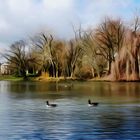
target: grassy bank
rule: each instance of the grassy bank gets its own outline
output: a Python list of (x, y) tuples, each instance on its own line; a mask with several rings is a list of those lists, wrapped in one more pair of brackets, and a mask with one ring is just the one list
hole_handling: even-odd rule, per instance
[(95, 81), (98, 82), (96, 81), (103, 82), (103, 81), (110, 82), (140, 82), (140, 80), (132, 80), (134, 81), (130, 80), (132, 81), (120, 80), (116, 81), (110, 80), (107, 78), (106, 77), (102, 78), (97, 77), (92, 79), (82, 79), (76, 78), (66, 77), (68, 78), (62, 77), (57, 77), (59, 78), (54, 77), (42, 76), (36, 77), (32, 76), (28, 76), (27, 79), (25, 79), (22, 77), (18, 77), (11, 75), (0, 75), (0, 81), (29, 81), (44, 82), (64, 82), (79, 81), (86, 81), (91, 82)]
[(69, 78), (59, 77), (60, 78), (50, 77), (40, 76), (38, 77), (28, 76), (27, 79), (25, 79), (22, 77), (17, 77), (13, 75), (0, 75), (0, 81), (38, 81), (42, 82), (40, 81), (50, 82), (65, 81), (72, 81), (79, 80), (74, 78), (70, 78), (68, 77)]
[(43, 76), (45, 75), (41, 76), (37, 76), (39, 77), (29, 75), (28, 77), (27, 75), (27, 79), (25, 79), (22, 77), (17, 77), (13, 75), (0, 75), (0, 81), (29, 81), (44, 82), (64, 82), (79, 81), (86, 81), (90, 82), (91, 80), (91, 82), (96, 81), (101, 81), (99, 82), (104, 81), (111, 81), (105, 78), (101, 78), (97, 77), (92, 79), (81, 79), (74, 77), (76, 78), (72, 77), (74, 78), (68, 77), (61, 77), (55, 78), (57, 77), (53, 77)]
[(22, 81), (24, 79), (21, 77), (16, 77), (12, 75), (0, 75), (0, 81)]

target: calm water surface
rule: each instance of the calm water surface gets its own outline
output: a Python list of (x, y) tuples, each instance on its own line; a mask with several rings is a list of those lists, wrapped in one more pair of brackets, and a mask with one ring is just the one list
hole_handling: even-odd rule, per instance
[[(0, 140), (112, 140), (116, 139), (121, 140), (139, 140), (140, 138), (140, 83), (124, 83), (96, 82), (73, 82), (71, 87), (71, 83), (57, 83), (59, 84), (40, 82), (42, 83), (32, 82), (11, 82), (1, 81), (0, 84)], [(99, 106), (95, 107), (88, 107), (87, 101), (89, 98), (93, 101), (99, 101)], [(46, 108), (45, 103), (46, 100), (58, 104), (58, 107), (54, 108)]]

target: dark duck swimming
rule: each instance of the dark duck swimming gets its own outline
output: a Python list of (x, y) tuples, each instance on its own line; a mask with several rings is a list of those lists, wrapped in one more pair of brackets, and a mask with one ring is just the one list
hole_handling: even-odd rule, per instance
[(49, 101), (46, 101), (46, 106), (49, 107), (57, 107), (57, 104), (50, 104)]
[(99, 103), (97, 102), (91, 102), (90, 98), (88, 101), (88, 106), (94, 106), (92, 107), (98, 106)]

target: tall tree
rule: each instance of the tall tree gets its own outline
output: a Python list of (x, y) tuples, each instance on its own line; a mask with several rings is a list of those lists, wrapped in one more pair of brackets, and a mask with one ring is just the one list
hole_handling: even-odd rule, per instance
[(64, 44), (62, 41), (56, 41), (54, 46), (53, 49), (53, 60), (55, 67), (56, 71), (55, 69), (55, 73), (56, 77), (63, 76), (64, 76), (65, 72), (65, 61), (66, 57), (65, 59), (66, 53), (66, 52)]
[(51, 34), (49, 35), (45, 35), (47, 34), (44, 33), (40, 34), (33, 39), (31, 40), (33, 40), (33, 44), (36, 48), (36, 49), (40, 55), (41, 59), (42, 59), (42, 63), (43, 71), (46, 72), (47, 72), (50, 67), (52, 67), (52, 76), (55, 76), (55, 67), (53, 59), (53, 49), (54, 39), (52, 35)]
[(92, 29), (88, 29), (90, 30), (84, 32), (84, 34), (81, 39), (83, 45), (82, 46), (84, 47), (82, 47), (84, 51), (87, 61), (91, 67), (92, 75), (94, 78), (96, 74), (97, 74), (99, 78), (103, 72), (104, 69), (106, 65), (106, 62), (102, 54), (99, 53), (100, 51), (96, 43), (95, 39), (95, 35)]
[(10, 46), (10, 50), (8, 50), (6, 54), (4, 54), (5, 59), (6, 58), (8, 65), (9, 63), (9, 67), (11, 67), (18, 76), (23, 76), (25, 79), (27, 75), (26, 76), (26, 71), (27, 71), (29, 66), (29, 62), (32, 61), (32, 63), (34, 62), (34, 58), (32, 58), (32, 59), (28, 57), (28, 53), (26, 49), (26, 44), (25, 42), (21, 40), (21, 41), (16, 42)]
[(114, 20), (107, 18), (106, 18), (104, 22), (103, 21), (97, 29), (96, 28), (96, 33), (95, 38), (96, 36), (96, 42), (98, 46), (99, 50), (98, 54), (104, 56), (104, 57), (108, 62), (108, 68), (109, 66), (108, 74), (110, 74), (111, 70), (111, 63), (115, 61), (115, 55), (118, 54), (119, 51), (123, 44), (124, 38), (125, 29), (121, 21), (122, 20)]
[(127, 30), (125, 34), (125, 40), (124, 45), (121, 49), (119, 53), (119, 57), (116, 59), (115, 63), (112, 68), (112, 75), (115, 81), (116, 80), (125, 80), (129, 81), (134, 80), (139, 80), (139, 60), (138, 62), (140, 55), (140, 31), (139, 33), (140, 25), (140, 21), (138, 16), (135, 16), (131, 28), (127, 28)]
[(72, 78), (74, 75), (74, 71), (76, 67), (76, 64), (79, 58), (83, 55), (83, 51), (80, 45), (77, 41), (73, 40), (72, 39), (69, 43), (69, 48), (66, 49), (68, 49), (67, 58), (67, 67), (69, 75), (68, 73), (68, 75)]

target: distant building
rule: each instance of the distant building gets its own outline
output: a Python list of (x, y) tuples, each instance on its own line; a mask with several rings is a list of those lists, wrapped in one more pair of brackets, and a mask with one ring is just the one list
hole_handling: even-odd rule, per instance
[(11, 74), (11, 70), (9, 68), (8, 64), (4, 63), (2, 64), (0, 64), (0, 74), (3, 75), (7, 75)]

